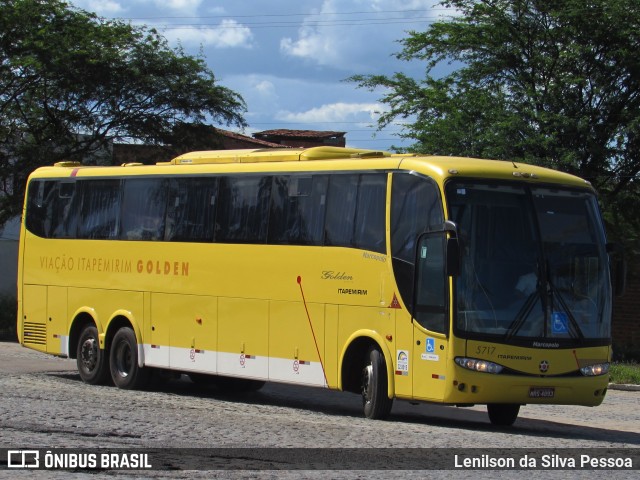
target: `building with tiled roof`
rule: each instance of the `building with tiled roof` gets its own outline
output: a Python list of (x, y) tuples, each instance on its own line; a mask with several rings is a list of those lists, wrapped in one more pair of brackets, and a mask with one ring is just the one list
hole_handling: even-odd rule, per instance
[[(136, 162), (137, 163), (152, 164), (161, 161), (166, 161), (181, 154), (186, 153), (186, 151), (177, 150), (169, 146), (164, 146), (137, 144), (117, 144), (113, 143), (113, 164), (117, 165)], [(212, 135), (211, 140), (200, 149), (207, 150), (255, 149), (264, 148), (283, 148), (283, 145), (225, 130), (210, 127)]]
[(254, 138), (278, 144), (281, 146), (298, 147), (308, 148), (318, 146), (334, 146), (343, 147), (346, 145), (345, 132), (331, 131), (301, 130), (279, 129), (257, 132), (253, 134)]

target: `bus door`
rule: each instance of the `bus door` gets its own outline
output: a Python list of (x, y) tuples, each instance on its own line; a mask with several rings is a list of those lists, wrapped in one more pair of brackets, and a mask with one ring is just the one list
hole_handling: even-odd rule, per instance
[(444, 397), (447, 374), (448, 341), (447, 334), (449, 330), (449, 281), (447, 273), (447, 233), (442, 231), (423, 234), (417, 243), (413, 309), (413, 397), (433, 401), (441, 401)]

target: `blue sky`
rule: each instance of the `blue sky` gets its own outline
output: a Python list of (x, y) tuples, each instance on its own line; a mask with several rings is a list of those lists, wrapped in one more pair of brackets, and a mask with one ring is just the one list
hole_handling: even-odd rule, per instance
[(343, 80), (354, 74), (391, 74), (398, 71), (420, 78), (424, 75), (424, 64), (401, 62), (392, 55), (401, 49), (397, 41), (405, 37), (408, 30), (422, 31), (438, 16), (450, 14), (433, 0), (313, 0), (309, 1), (257, 0), (215, 1), (207, 0), (70, 0), (72, 5), (108, 18), (116, 18), (155, 28), (175, 46), (181, 45), (187, 53), (195, 55), (201, 52), (220, 84), (242, 95), (249, 107), (245, 117), (250, 126), (241, 133), (249, 135), (254, 132), (279, 128), (345, 131), (348, 147), (387, 149), (392, 145), (406, 145), (396, 135), (401, 126), (395, 125), (378, 132), (375, 125), (378, 113), (386, 107), (378, 102), (381, 92), (369, 92)]

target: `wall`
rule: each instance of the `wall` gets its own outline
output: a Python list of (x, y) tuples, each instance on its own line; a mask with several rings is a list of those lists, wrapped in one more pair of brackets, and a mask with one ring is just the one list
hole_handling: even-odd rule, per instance
[(6, 223), (4, 228), (0, 229), (0, 295), (8, 295), (16, 298), (17, 290), (17, 267), (20, 218), (16, 217)]
[(627, 280), (627, 288), (624, 295), (614, 299), (612, 331), (613, 343), (618, 349), (633, 350), (640, 353), (640, 268), (636, 267), (631, 270)]

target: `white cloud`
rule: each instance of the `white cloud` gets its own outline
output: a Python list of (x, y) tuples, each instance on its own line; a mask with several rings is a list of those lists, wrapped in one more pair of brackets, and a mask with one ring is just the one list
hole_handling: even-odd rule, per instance
[(324, 0), (320, 8), (307, 16), (298, 31), (296, 37), (283, 37), (280, 41), (280, 52), (286, 56), (304, 59), (322, 66), (329, 66), (349, 71), (361, 71), (371, 65), (373, 57), (386, 62), (393, 53), (399, 50), (396, 40), (406, 37), (406, 30), (424, 28), (430, 20), (439, 14), (431, 8), (438, 0), (348, 0)]
[(103, 16), (115, 16), (128, 10), (118, 2), (113, 0), (77, 0), (72, 3), (77, 7), (87, 11), (94, 12), (98, 15)]
[(317, 122), (321, 123), (336, 122), (334, 123), (359, 121), (363, 122), (366, 120), (376, 121), (381, 112), (386, 107), (377, 103), (356, 103), (336, 102), (338, 103), (326, 104), (319, 107), (315, 107), (303, 112), (293, 113), (295, 112), (281, 111), (276, 114), (277, 119), (288, 122), (308, 122), (313, 123)]
[(184, 15), (188, 15), (196, 12), (198, 8), (202, 2), (202, 0), (154, 0), (155, 5), (159, 9), (168, 9), (173, 10), (179, 12)]
[(262, 95), (266, 95), (271, 96), (275, 95), (275, 85), (271, 82), (266, 80), (262, 80), (253, 84), (252, 88), (254, 89)]
[(333, 37), (319, 35), (309, 28), (304, 28), (300, 30), (298, 41), (290, 38), (282, 38), (280, 44), (281, 51), (290, 56), (311, 59), (315, 59), (318, 63), (323, 65), (336, 63), (340, 56), (340, 44)]
[(252, 48), (251, 42), (253, 38), (253, 34), (249, 28), (240, 24), (234, 20), (225, 19), (216, 27), (196, 27), (196, 26), (168, 28), (163, 32), (164, 36), (173, 41), (178, 41), (187, 46), (199, 45), (208, 46), (220, 49), (229, 48)]

